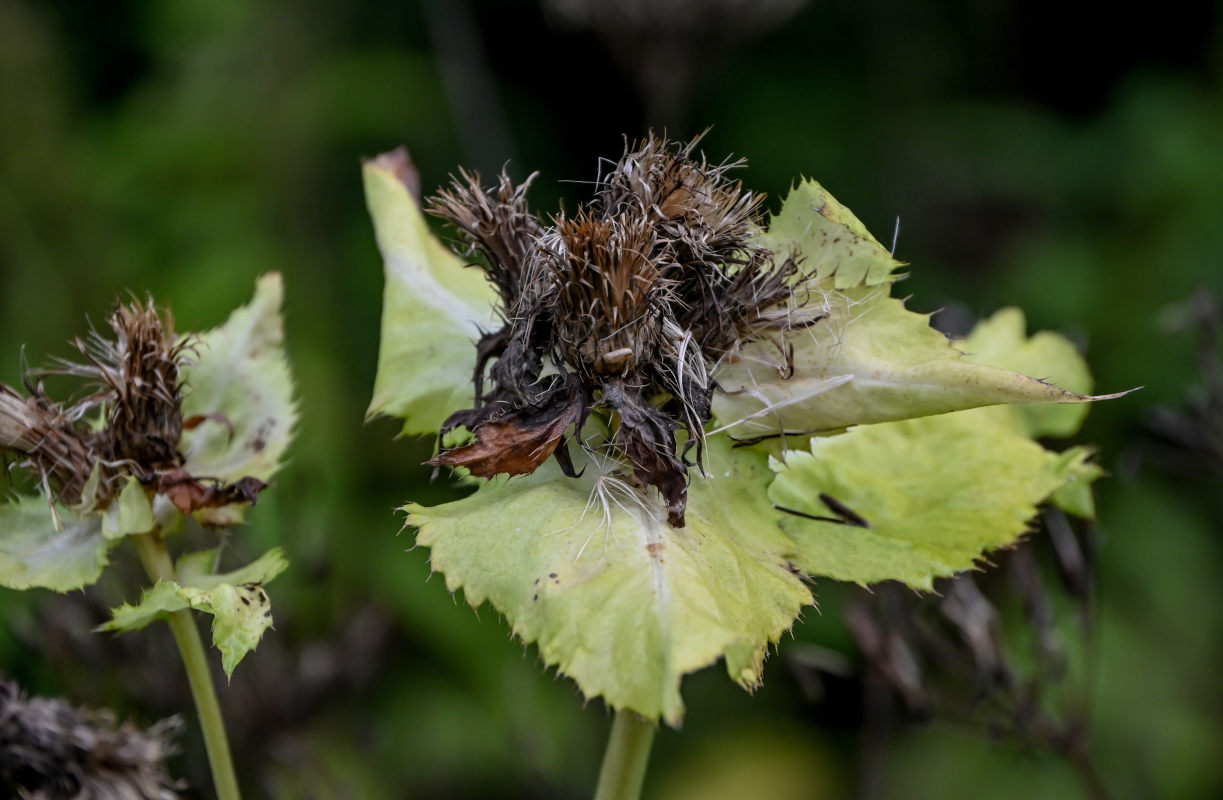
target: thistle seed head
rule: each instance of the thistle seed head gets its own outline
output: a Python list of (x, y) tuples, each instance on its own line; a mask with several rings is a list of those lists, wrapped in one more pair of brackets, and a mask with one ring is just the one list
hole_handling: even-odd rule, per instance
[(110, 712), (78, 709), (58, 699), (26, 698), (12, 681), (0, 680), (0, 794), (33, 800), (104, 800), (108, 798), (129, 798), (133, 800), (176, 800), (184, 784), (170, 779), (163, 763), (177, 751), (175, 740), (183, 728), (179, 718), (168, 718), (143, 731), (128, 723), (117, 725)]
[[(742, 160), (711, 165), (696, 150), (701, 137), (678, 144), (651, 134), (643, 141), (630, 144), (614, 167), (597, 181), (593, 200), (571, 216), (559, 212), (548, 224), (528, 211), (525, 193), (534, 176), (516, 187), (503, 172), (497, 188), (481, 189), (478, 176), (465, 172), (430, 202), (428, 209), (457, 227), (459, 253), (482, 255), (485, 272), (501, 296), (503, 327), (482, 337), (477, 347), (475, 407), (452, 414), (441, 433), (463, 424), (476, 434), (472, 443), (440, 453), (431, 463), (467, 466), (476, 475), (529, 474), (553, 454), (572, 475), (565, 440), (570, 423), (579, 430), (592, 411), (607, 418), (609, 437), (600, 445), (624, 457), (640, 484), (656, 487), (665, 498), (672, 525), (683, 526), (689, 466), (699, 465), (705, 425), (710, 420), (715, 367), (745, 342), (818, 321), (820, 313), (795, 292), (801, 278), (799, 265), (791, 255), (773, 253), (758, 243), (762, 198), (727, 176)], [(677, 431), (687, 431), (687, 447), (697, 450), (695, 463), (677, 450)]]
[[(0, 452), (17, 454), (17, 466), (35, 470), (48, 497), (71, 506), (84, 502), (93, 507), (105, 507), (121, 489), (123, 478), (132, 477), (151, 490), (165, 493), (184, 512), (236, 502), (253, 502), (263, 483), (249, 477), (225, 486), (205, 476), (191, 476), (183, 468), (184, 458), (177, 445), (185, 428), (200, 424), (203, 419), (183, 420), (181, 366), (193, 346), (191, 337), (176, 337), (169, 312), (162, 316), (150, 300), (118, 304), (108, 319), (113, 339), (96, 332), (72, 342), (82, 358), (78, 361), (60, 359), (51, 367), (28, 371), (25, 377), (28, 397), (0, 384)], [(70, 403), (56, 403), (46, 394), (44, 378), (67, 375), (84, 381), (85, 395)], [(93, 475), (97, 480), (96, 495), (81, 496)]]

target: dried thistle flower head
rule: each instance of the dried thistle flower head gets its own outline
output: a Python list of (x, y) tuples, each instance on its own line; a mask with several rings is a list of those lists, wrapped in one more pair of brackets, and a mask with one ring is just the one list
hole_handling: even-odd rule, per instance
[[(533, 176), (517, 187), (503, 173), (495, 190), (481, 188), (479, 176), (465, 171), (431, 201), (429, 210), (457, 227), (463, 252), (482, 255), (487, 276), (500, 295), (502, 327), (481, 337), (475, 373), (476, 406), (453, 414), (443, 425), (442, 434), (462, 425), (475, 432), (473, 443), (441, 452), (431, 463), (467, 467), (476, 475), (528, 474), (554, 454), (568, 474), (573, 474), (565, 439), (570, 424), (579, 432), (592, 411), (604, 416), (610, 435), (600, 446), (626, 458), (639, 483), (656, 487), (666, 499), (671, 525), (683, 526), (689, 467), (699, 464), (705, 424), (710, 421), (714, 368), (743, 343), (819, 320), (821, 314), (792, 301), (799, 268), (794, 258), (767, 250), (756, 241), (762, 198), (727, 176), (742, 160), (712, 165), (695, 153), (700, 136), (685, 145), (652, 135), (629, 146), (612, 170), (598, 180), (593, 200), (571, 216), (556, 214), (549, 225), (529, 211), (525, 195)], [(688, 443), (680, 453), (676, 432), (685, 430)]]
[(166, 718), (144, 731), (127, 722), (117, 726), (111, 712), (78, 709), (58, 699), (26, 698), (14, 682), (0, 679), (0, 795), (31, 800), (109, 800), (116, 797), (134, 800), (176, 800), (184, 785), (169, 778), (163, 762), (178, 751), (175, 742), (183, 723), (176, 717)]
[[(252, 479), (223, 485), (207, 476), (190, 476), (183, 468), (184, 458), (177, 445), (184, 430), (206, 421), (200, 418), (184, 420), (182, 408), (183, 390), (179, 367), (192, 349), (191, 337), (176, 337), (171, 315), (162, 315), (150, 300), (118, 304), (107, 320), (115, 338), (111, 339), (94, 330), (87, 339), (72, 341), (83, 360), (78, 362), (61, 359), (53, 367), (28, 371), (25, 382), (30, 396), (23, 397), (11, 388), (0, 384), (0, 450), (17, 454), (18, 464), (36, 471), (48, 497), (71, 506), (104, 507), (119, 493), (124, 478), (132, 477), (151, 490), (166, 493), (183, 513), (238, 501), (253, 502), (263, 483)], [(45, 377), (67, 376), (85, 380), (88, 394), (68, 404), (55, 402), (46, 394)]]

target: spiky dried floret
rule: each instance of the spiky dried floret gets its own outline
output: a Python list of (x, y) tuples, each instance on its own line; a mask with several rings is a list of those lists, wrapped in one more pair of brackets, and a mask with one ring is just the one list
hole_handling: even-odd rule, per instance
[[(35, 471), (48, 496), (56, 489), (60, 498), (69, 505), (78, 503), (95, 459), (90, 455), (96, 437), (78, 429), (71, 410), (51, 401), (39, 386), (32, 389), (29, 397), (23, 397), (7, 386), (0, 384), (0, 452), (15, 453), (19, 458), (15, 465)], [(110, 492), (110, 480), (104, 480), (98, 493)]]
[(104, 798), (129, 798), (133, 800), (176, 800), (185, 785), (168, 777), (164, 762), (178, 751), (175, 740), (182, 730), (182, 721), (172, 716), (142, 731), (128, 722), (118, 726), (110, 712), (78, 709), (58, 699), (26, 698), (12, 681), (0, 680), (0, 785), (7, 795), (34, 800), (100, 800)]
[[(106, 507), (121, 487), (121, 479), (130, 476), (152, 490), (166, 494), (183, 513), (238, 502), (253, 503), (264, 483), (249, 477), (225, 486), (207, 476), (192, 476), (183, 468), (184, 458), (177, 446), (184, 430), (206, 420), (183, 418), (180, 366), (192, 349), (191, 337), (176, 337), (170, 315), (162, 316), (150, 300), (117, 305), (107, 320), (115, 336), (112, 340), (93, 330), (88, 338), (72, 341), (84, 361), (58, 360), (54, 366), (26, 373), (27, 398), (0, 383), (0, 451), (18, 454), (17, 465), (35, 470), (48, 497), (72, 506), (82, 502), (94, 508)], [(69, 405), (53, 402), (45, 391), (44, 378), (66, 376), (86, 380), (87, 394)], [(91, 485), (91, 497), (82, 497), (86, 484)], [(92, 490), (91, 477), (96, 478), (96, 490)]]
[(479, 173), (460, 169), (458, 177), (452, 177), (450, 188), (439, 191), (430, 201), (426, 210), (454, 225), (462, 241), (466, 242), (468, 255), (479, 253), (485, 260), (488, 274), (501, 295), (503, 301), (508, 308), (520, 295), (526, 268), (538, 237), (543, 233), (544, 225), (529, 210), (526, 195), (538, 173), (532, 173), (522, 184), (515, 185), (504, 170), (499, 176), (497, 188), (483, 188)]
[[(460, 247), (483, 253), (489, 278), (502, 297), (503, 328), (485, 335), (477, 345), (476, 406), (450, 416), (441, 432), (463, 425), (474, 432), (475, 442), (439, 454), (431, 463), (465, 466), (480, 475), (529, 473), (553, 453), (570, 474), (565, 438), (570, 423), (579, 431), (591, 410), (607, 412), (609, 439), (591, 446), (612, 449), (627, 459), (637, 480), (657, 488), (666, 499), (672, 525), (683, 525), (689, 462), (678, 453), (677, 431), (686, 430), (699, 464), (705, 424), (710, 420), (714, 368), (744, 342), (819, 320), (820, 314), (794, 295), (801, 276), (798, 263), (787, 254), (774, 254), (757, 243), (762, 198), (726, 176), (741, 160), (712, 165), (695, 152), (701, 136), (683, 145), (652, 135), (628, 146), (618, 162), (597, 181), (594, 200), (571, 217), (560, 213), (546, 225), (526, 209), (524, 184), (516, 188), (503, 173), (498, 190), (480, 188), (478, 177), (465, 172), (429, 204), (429, 210), (456, 225), (461, 235)], [(486, 373), (492, 389), (483, 391)]]
[(663, 322), (671, 308), (670, 286), (653, 257), (656, 232), (643, 216), (628, 214), (601, 217), (585, 207), (572, 219), (557, 217), (555, 245), (543, 248), (542, 260), (554, 290), (547, 298), (547, 310), (553, 322), (556, 352), (569, 367), (585, 377), (633, 372), (637, 364), (651, 362), (657, 355)]
[(72, 342), (84, 358), (84, 363), (61, 361), (58, 367), (37, 371), (34, 375), (68, 375), (89, 380), (94, 393), (76, 405), (81, 413), (95, 405), (103, 405), (106, 419), (98, 455), (112, 467), (123, 464), (141, 481), (149, 481), (157, 470), (181, 465), (182, 459), (175, 446), (183, 431), (179, 361), (190, 348), (190, 339), (175, 340), (172, 317), (168, 314), (163, 318), (149, 301), (117, 306), (107, 320), (116, 337), (111, 340), (94, 331), (86, 341), (79, 338)]
[[(533, 268), (536, 243), (546, 230), (543, 223), (529, 211), (526, 195), (538, 172), (516, 186), (503, 169), (496, 187), (483, 188), (479, 173), (460, 169), (458, 177), (452, 176), (450, 187), (442, 190), (429, 200), (426, 210), (455, 226), (466, 256), (482, 255), (486, 274), (502, 299), (501, 316), (514, 312), (524, 296), (536, 287), (528, 273)], [(474, 378), (478, 406), (483, 404), (483, 378), (489, 360), (503, 356), (510, 345), (511, 325), (507, 322), (501, 329), (484, 333), (478, 344), (478, 355)], [(520, 385), (524, 383), (510, 378), (508, 382)]]
[(702, 137), (697, 137), (686, 144), (668, 141), (650, 133), (646, 140), (627, 145), (624, 153), (612, 169), (598, 180), (595, 203), (608, 214), (635, 213), (648, 217), (658, 230), (660, 240), (667, 241), (676, 252), (675, 265), (681, 269), (700, 264), (720, 271), (743, 261), (746, 253), (763, 252), (752, 244), (764, 195), (743, 190), (741, 182), (729, 179), (726, 173), (746, 163), (741, 159), (710, 166), (702, 154), (698, 161), (693, 155)]

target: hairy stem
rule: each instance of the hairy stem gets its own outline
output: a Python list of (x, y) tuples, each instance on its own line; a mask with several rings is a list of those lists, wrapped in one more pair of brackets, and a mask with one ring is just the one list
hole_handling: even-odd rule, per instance
[(621, 710), (616, 712), (599, 777), (595, 800), (637, 800), (640, 795), (656, 727), (654, 723), (643, 719), (633, 711)]
[[(186, 671), (201, 727), (218, 800), (241, 800), (223, 720), (209, 670), (204, 647), (189, 610), (185, 609), (171, 614), (167, 620), (175, 639)], [(151, 579), (173, 581), (176, 577), (175, 569), (159, 531), (133, 537), (142, 562)]]

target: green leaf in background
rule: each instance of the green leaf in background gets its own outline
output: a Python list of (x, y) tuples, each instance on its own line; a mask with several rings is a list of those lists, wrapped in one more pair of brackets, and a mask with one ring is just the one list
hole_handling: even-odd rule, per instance
[(769, 497), (777, 506), (812, 516), (836, 516), (835, 509), (820, 498), (824, 494), (865, 520), (869, 527), (815, 520), (788, 514), (780, 524), (795, 542), (794, 563), (806, 573), (864, 584), (893, 579), (929, 591), (935, 578), (973, 567), (985, 551), (1010, 544), (1025, 531), (1039, 504), (1074, 477), (1086, 454), (1079, 450), (1061, 454), (1046, 451), (1026, 436), (998, 422), (997, 416), (980, 410), (858, 427), (838, 436), (811, 439), (810, 450), (788, 451), (770, 463), (778, 476), (768, 489)]
[[(259, 278), (252, 302), (234, 311), (222, 326), (197, 335), (196, 357), (183, 366), (182, 375), (186, 387), (183, 404), (184, 417), (203, 419), (194, 429), (184, 431), (179, 445), (186, 458), (185, 469), (193, 475), (231, 482), (250, 476), (267, 482), (281, 466), (281, 460), (291, 440), (297, 414), (291, 374), (284, 346), (284, 328), (281, 310), (284, 289), (279, 273), (270, 273)], [(236, 505), (197, 512), (204, 523), (221, 526), (240, 522), (243, 508)]]
[(99, 517), (79, 518), (62, 507), (58, 510), (61, 526), (58, 530), (47, 499), (34, 495), (0, 505), (0, 585), (12, 589), (45, 588), (60, 592), (66, 592), (95, 583), (108, 562), (107, 553), (113, 542), (103, 536)]
[(398, 150), (365, 162), (364, 171), (367, 201), (385, 266), (385, 288), (380, 351), (373, 395), (367, 416), (383, 414), (405, 418), (404, 432), (410, 434), (437, 433), (444, 419), (457, 409), (471, 407), (473, 398), (472, 376), (477, 357), (474, 343), (482, 333), (495, 327), (494, 292), (479, 270), (470, 269), (430, 232), (418, 204), (405, 183), (405, 171), (412, 170), (406, 151)]
[(430, 548), (432, 568), (444, 573), (450, 590), (462, 589), (473, 608), (487, 600), (508, 619), (515, 634), (538, 645), (542, 659), (574, 679), (587, 697), (602, 696), (609, 705), (678, 724), (684, 711), (679, 688), (682, 676), (724, 657), (731, 677), (748, 688), (758, 683), (766, 646), (788, 629), (811, 595), (785, 558), (790, 544), (777, 525), (764, 488), (771, 476), (763, 455), (733, 452), (725, 439), (709, 441), (705, 479), (695, 474), (690, 487), (686, 528), (672, 529), (657, 502), (643, 503), (633, 487), (591, 462), (580, 479), (566, 478), (552, 461), (528, 476), (492, 479), (467, 498), (433, 507), (408, 505), (409, 523), (418, 526), (417, 542)]
[(221, 651), (223, 667), (228, 677), (246, 654), (255, 648), (264, 632), (272, 625), (270, 603), (263, 586), (286, 568), (288, 563), (281, 548), (274, 548), (247, 566), (229, 573), (209, 574), (206, 570), (216, 556), (214, 550), (190, 554), (180, 559), (178, 567), (179, 581), (161, 581), (145, 591), (137, 605), (126, 604), (114, 610), (111, 621), (99, 626), (98, 630), (124, 632), (141, 629), (170, 613), (189, 608), (213, 615), (213, 643)]
[[(1056, 333), (1043, 331), (1027, 337), (1023, 310), (1011, 307), (1000, 310), (989, 318), (979, 321), (967, 338), (954, 342), (954, 347), (963, 352), (965, 361), (987, 365), (1033, 376), (1077, 394), (1087, 395), (1092, 391), (1093, 382), (1085, 360), (1070, 340)], [(1027, 433), (1034, 438), (1045, 436), (1066, 437), (1078, 432), (1089, 410), (1086, 404), (1041, 404), (1012, 406), (1011, 411), (1020, 418)]]
[(1094, 519), (1096, 515), (1092, 483), (1106, 473), (1099, 465), (1090, 460), (1091, 450), (1081, 447), (1077, 447), (1067, 451), (1062, 456), (1069, 460), (1066, 466), (1067, 482), (1053, 493), (1050, 500), (1053, 504), (1067, 513), (1086, 519)]

